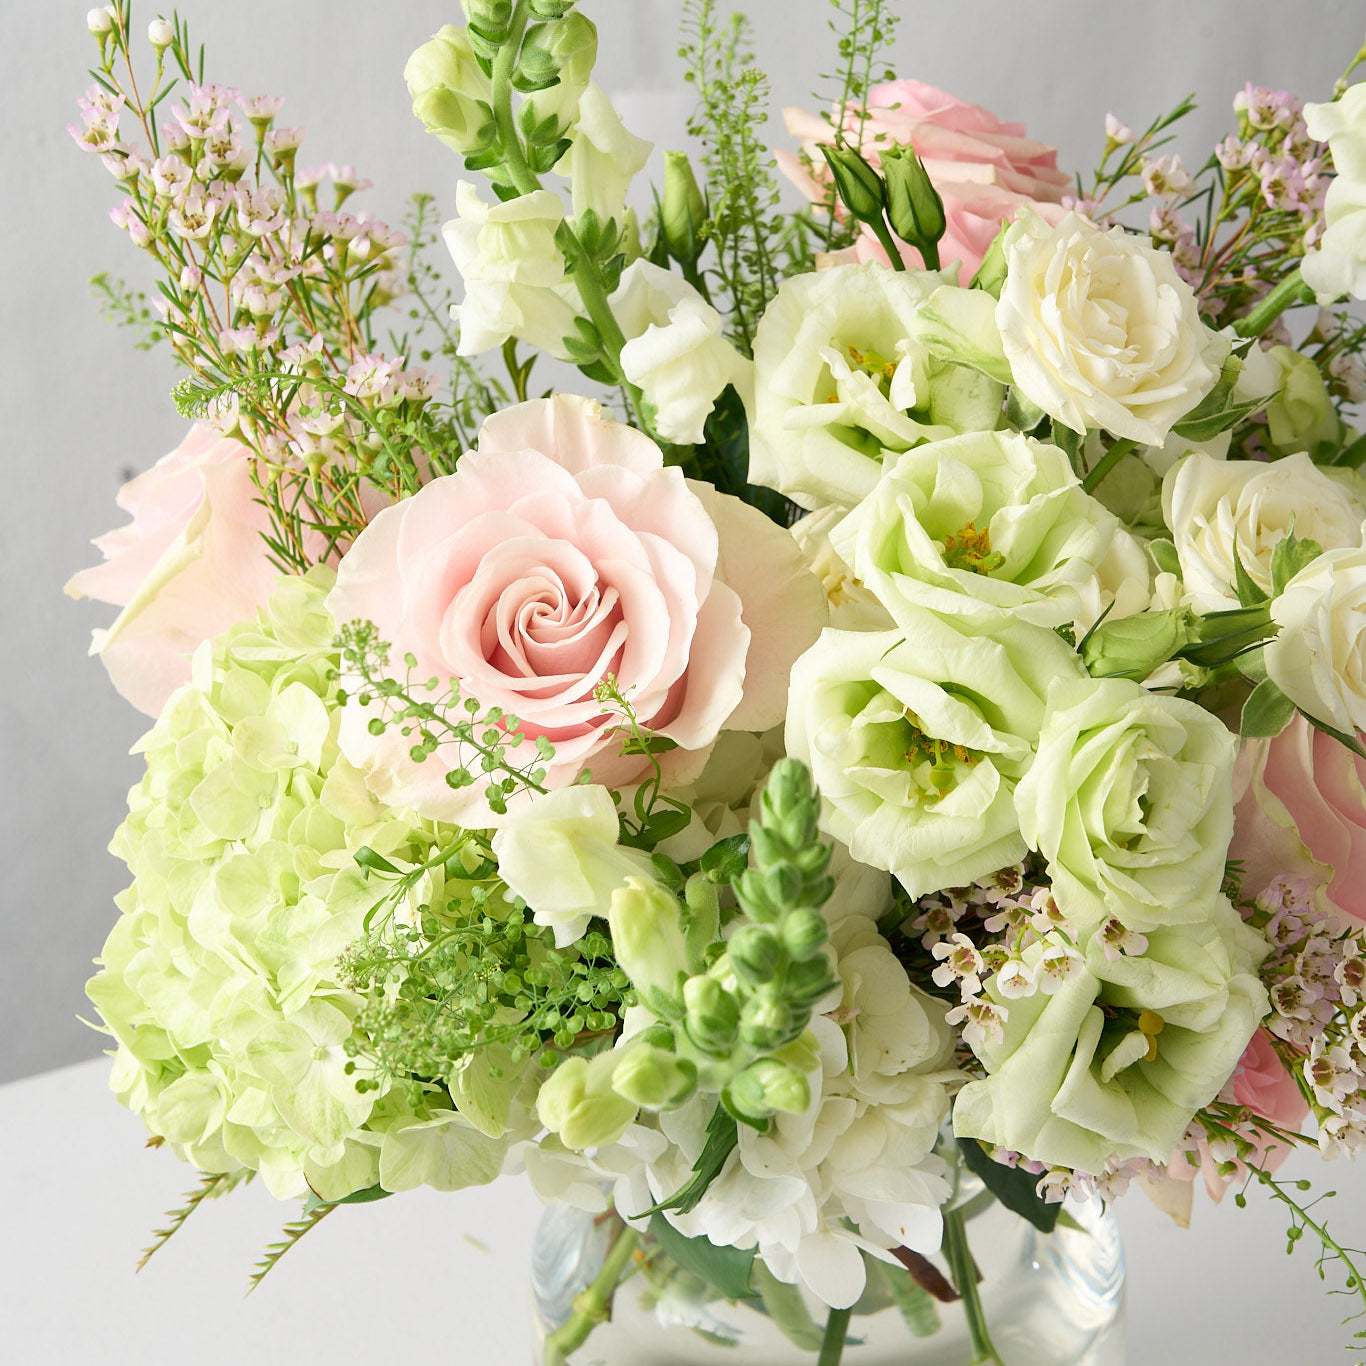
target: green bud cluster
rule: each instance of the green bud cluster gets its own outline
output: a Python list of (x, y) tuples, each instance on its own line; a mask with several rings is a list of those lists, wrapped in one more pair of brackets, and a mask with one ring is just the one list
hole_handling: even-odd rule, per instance
[(854, 218), (871, 226), (896, 267), (901, 259), (887, 229), (919, 251), (928, 269), (939, 268), (938, 243), (947, 228), (943, 202), (911, 145), (888, 148), (880, 153), (880, 172), (854, 147), (821, 145), (821, 150), (831, 171), (837, 195)]

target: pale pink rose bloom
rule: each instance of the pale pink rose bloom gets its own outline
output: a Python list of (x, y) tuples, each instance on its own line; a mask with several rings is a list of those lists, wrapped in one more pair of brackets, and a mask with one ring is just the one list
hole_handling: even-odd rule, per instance
[(1366, 922), (1366, 762), (1298, 716), (1274, 739), (1243, 743), (1235, 779), (1235, 829), (1229, 856), (1243, 861), (1242, 891), (1249, 899), (1267, 887), (1278, 874), (1304, 878), (1319, 891), (1320, 904), (1352, 921)]
[(279, 571), (270, 564), (263, 536), (271, 527), (248, 468), (248, 448), (197, 423), (178, 448), (123, 486), (116, 501), (134, 520), (94, 540), (106, 561), (74, 575), (64, 587), (72, 597), (88, 596), (123, 608), (109, 629), (93, 631), (91, 653), (99, 653), (117, 690), (139, 710), (156, 717), (172, 692), (190, 679), (190, 658), (198, 644), (248, 617), (267, 599)]
[[(486, 420), (477, 444), (456, 470), (376, 517), (345, 555), (328, 605), (338, 622), (371, 619), (397, 662), (409, 651), (418, 660), (413, 677), (458, 678), (464, 694), (519, 718), (524, 736), (546, 736), (556, 749), (543, 782), (551, 788), (569, 785), (585, 767), (597, 783), (620, 788), (644, 779), (649, 761), (624, 753), (620, 719), (594, 698), (594, 688), (610, 673), (644, 726), (677, 744), (659, 758), (671, 783), (695, 778), (721, 728), (762, 730), (782, 719), (791, 663), (816, 637), (824, 620), (824, 596), (790, 535), (750, 507), (664, 465), (660, 449), (639, 431), (605, 419), (590, 399), (558, 396), (522, 404)], [(383, 801), (410, 805), (426, 816), (469, 824), (494, 824), (474, 756), (460, 756), (478, 776), (474, 785), (454, 790), (446, 782), (451, 746), (416, 764), (397, 725), (376, 737), (368, 729), (374, 710), (350, 704), (342, 716), (341, 747)], [(530, 747), (509, 751), (519, 761)]]
[[(870, 91), (860, 150), (876, 166), (880, 147), (912, 145), (944, 202), (947, 227), (939, 245), (942, 264), (960, 260), (964, 282), (976, 271), (1000, 228), (1022, 205), (1030, 205), (1053, 225), (1066, 213), (1060, 202), (1073, 183), (1056, 165), (1057, 149), (1026, 136), (1023, 124), (1002, 122), (984, 108), (964, 102), (920, 81), (904, 80), (876, 86)], [(780, 168), (812, 202), (823, 202), (829, 175), (817, 144), (834, 144), (834, 130), (824, 119), (795, 107), (782, 111), (788, 132), (800, 139), (815, 172), (789, 151), (774, 153)], [(852, 260), (888, 263), (887, 255), (867, 224), (852, 249), (825, 257), (824, 265)], [(851, 143), (859, 138), (857, 108), (846, 112), (845, 127)], [(903, 243), (902, 256), (909, 265), (923, 265), (919, 252)]]

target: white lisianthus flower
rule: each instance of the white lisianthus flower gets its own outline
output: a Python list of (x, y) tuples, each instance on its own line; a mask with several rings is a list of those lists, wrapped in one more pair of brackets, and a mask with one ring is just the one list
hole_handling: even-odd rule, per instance
[(1271, 560), (1276, 547), (1292, 528), (1298, 537), (1313, 539), (1325, 548), (1360, 546), (1366, 508), (1348, 493), (1344, 486), (1316, 467), (1306, 454), (1299, 453), (1269, 464), (1258, 461), (1224, 461), (1193, 453), (1172, 469), (1163, 483), (1164, 514), (1177, 550), (1188, 602), (1203, 613), (1237, 608), (1235, 552), (1252, 581), (1266, 594), (1272, 591)]
[(1327, 305), (1347, 295), (1366, 299), (1366, 81), (1350, 86), (1338, 101), (1322, 104), (1305, 104), (1303, 112), (1310, 137), (1328, 143), (1336, 174), (1327, 191), (1324, 206), (1326, 229), (1317, 247), (1306, 254), (1300, 268), (1303, 279), (1315, 292), (1319, 303)]
[(1150, 692), (1127, 679), (1060, 679), (1049, 688), (1047, 714), (1037, 733), (1037, 756), (1013, 794), (1020, 827), (1029, 846), (1046, 856), (1056, 902), (1067, 917), (1084, 929), (1114, 915), (1128, 928), (1141, 931), (1204, 916), (1203, 908), (1219, 891), (1233, 825), (1232, 776), (1237, 740), (1214, 715), (1195, 703)]
[(1015, 811), (1012, 791), (1030, 765), (1050, 682), (1056, 678), (1085, 679), (1080, 659), (1052, 630), (1022, 622), (952, 624), (925, 609), (907, 607), (897, 630), (858, 632), (827, 629), (792, 669), (786, 737), (788, 753), (808, 763), (822, 796), (822, 829), (847, 845), (854, 860), (890, 871), (913, 897), (950, 886), (960, 886), (1021, 859), (1027, 849)]
[(564, 259), (554, 239), (563, 216), (563, 205), (556, 194), (542, 190), (491, 206), (483, 202), (472, 182), (460, 181), (456, 195), (458, 217), (443, 225), (443, 239), (465, 283), (465, 299), (451, 311), (460, 328), (459, 355), (470, 356), (502, 345), (512, 336), (564, 358), (563, 338), (572, 334), (578, 310), (570, 301), (576, 294), (566, 275)]
[(704, 424), (717, 398), (729, 383), (744, 387), (751, 366), (722, 335), (722, 318), (683, 277), (641, 259), (627, 267), (608, 302), (627, 339), (620, 356), (623, 377), (639, 386), (655, 412), (655, 431), (669, 442), (690, 443), (702, 441)]
[(885, 452), (901, 452), (922, 442), (996, 426), (1004, 387), (974, 369), (934, 358), (926, 347), (913, 339), (917, 311), (943, 283), (944, 276), (933, 272), (893, 272), (874, 264), (857, 264), (794, 277), (783, 284), (761, 319), (754, 341), (755, 393), (750, 409), (750, 479), (777, 488), (810, 510), (832, 503), (850, 507), (876, 484)]
[(1366, 549), (1358, 546), (1328, 550), (1298, 572), (1271, 605), (1271, 617), (1282, 629), (1264, 648), (1268, 675), (1304, 713), (1341, 731), (1353, 733), (1366, 730)]
[(1007, 616), (1051, 627), (1072, 621), (1078, 614), (1081, 588), (1093, 587), (1097, 571), (1119, 529), (1117, 519), (1081, 488), (1063, 451), (1010, 431), (972, 433), (916, 447), (887, 462), (875, 488), (831, 533), (832, 546), (896, 620), (910, 604), (954, 616), (999, 619)]
[(573, 211), (576, 218), (591, 209), (603, 223), (614, 219), (619, 227), (623, 225), (626, 192), (634, 175), (643, 169), (654, 145), (628, 131), (608, 97), (597, 84), (590, 81), (579, 102), (578, 122), (573, 131), (571, 146), (556, 170), (569, 178)]
[(875, 596), (856, 576), (852, 568), (832, 545), (831, 534), (848, 513), (845, 508), (833, 504), (800, 518), (792, 527), (792, 534), (825, 590), (831, 625), (844, 630), (885, 630), (895, 625), (892, 618)]
[[(1108, 957), (1097, 937), (1089, 940), (1084, 968), (1049, 992), (1009, 998), (994, 978), (986, 986), (987, 997), (1008, 1009), (1002, 1037), (972, 1042), (989, 1075), (962, 1088), (954, 1105), (954, 1133), (1004, 1147), (1038, 1161), (1098, 1174), (1114, 1158), (1146, 1157), (1165, 1164), (1195, 1112), (1219, 1094), (1267, 1008), (1267, 996), (1254, 971), (1267, 951), (1266, 938), (1245, 925), (1226, 899), (1217, 895), (1192, 923), (1151, 931), (1143, 954)], [(1035, 965), (1046, 950), (1038, 942), (1022, 950), (1026, 965)]]
[(491, 842), (503, 881), (532, 909), (534, 922), (553, 928), (557, 945), (563, 946), (579, 939), (594, 916), (607, 917), (614, 892), (625, 887), (632, 876), (653, 879), (652, 865), (647, 854), (618, 845), (619, 825), (616, 807), (607, 789), (597, 785), (575, 785), (550, 791), (511, 813)]
[(1025, 209), (1004, 235), (1008, 271), (995, 314), (1005, 354), (1019, 390), (1048, 415), (1079, 433), (1093, 427), (1152, 446), (1162, 446), (1171, 428), (1214, 387), (1230, 349), (1229, 339), (1210, 330), (1200, 319), (1194, 292), (1178, 275), (1170, 254), (1115, 227), (1106, 233), (1076, 213), (1070, 213), (1055, 227)]

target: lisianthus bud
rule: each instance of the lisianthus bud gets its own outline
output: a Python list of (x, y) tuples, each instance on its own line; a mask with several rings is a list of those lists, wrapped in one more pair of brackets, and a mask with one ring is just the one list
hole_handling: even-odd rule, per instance
[(661, 228), (671, 256), (685, 266), (695, 265), (702, 248), (702, 236), (707, 216), (705, 200), (698, 186), (687, 153), (680, 151), (666, 151), (665, 156), (665, 185), (661, 211)]
[(491, 106), (492, 92), (490, 80), (479, 66), (464, 29), (448, 24), (412, 54), (403, 70), (415, 113), (424, 123), (428, 131), (461, 153), (477, 150), (487, 142), (492, 126)]
[(786, 1063), (766, 1057), (751, 1064), (729, 1082), (724, 1094), (729, 1108), (734, 1112), (752, 1121), (766, 1121), (775, 1112), (802, 1113), (810, 1102), (810, 1090), (805, 1077)]
[(619, 1060), (616, 1053), (609, 1051), (588, 1059), (576, 1055), (562, 1062), (541, 1087), (536, 1102), (538, 1118), (547, 1129), (558, 1135), (568, 1148), (581, 1149), (610, 1143), (618, 1139), (634, 1119), (640, 1107), (613, 1089), (613, 1074)]
[(174, 42), (175, 34), (172, 24), (160, 16), (149, 23), (147, 33), (148, 41), (158, 52), (162, 52)]
[(995, 237), (970, 283), (972, 288), (981, 289), (998, 300), (1007, 274), (1007, 265), (1003, 242), (1008, 222)]
[(820, 149), (830, 167), (839, 197), (854, 217), (862, 221), (871, 223), (880, 221), (886, 200), (886, 191), (882, 180), (877, 172), (857, 150), (846, 147), (832, 147), (822, 144)]
[(936, 264), (938, 256), (937, 244), (947, 228), (943, 202), (913, 148), (907, 145), (889, 148), (881, 154), (880, 163), (884, 181), (888, 217), (894, 232), (905, 241), (917, 247), (929, 266)]
[(653, 1110), (672, 1108), (687, 1099), (696, 1087), (697, 1069), (693, 1064), (663, 1049), (648, 1045), (632, 1045), (623, 1051), (612, 1073), (613, 1089), (638, 1106)]
[(1092, 677), (1125, 677), (1139, 683), (1194, 639), (1192, 614), (1186, 607), (1168, 610), (1146, 611), (1114, 621), (1105, 621), (1091, 633), (1081, 648), (1082, 659)]
[(739, 1022), (739, 1006), (734, 996), (713, 977), (704, 975), (691, 978), (684, 984), (683, 995), (685, 1010), (684, 1027), (689, 1039), (702, 1051), (717, 1056), (727, 1055), (735, 1044)]
[(749, 985), (756, 986), (771, 982), (778, 970), (782, 954), (782, 946), (773, 931), (764, 925), (747, 925), (737, 931), (728, 943), (727, 956), (738, 977)]
[(680, 907), (676, 897), (659, 884), (633, 874), (612, 894), (608, 917), (613, 945), (619, 962), (639, 992), (653, 988), (671, 996), (675, 996), (687, 962)]

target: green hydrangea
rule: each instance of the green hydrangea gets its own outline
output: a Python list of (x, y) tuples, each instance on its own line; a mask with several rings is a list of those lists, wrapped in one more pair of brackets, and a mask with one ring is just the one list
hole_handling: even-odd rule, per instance
[[(364, 1001), (339, 980), (338, 956), (365, 932), (365, 917), (386, 886), (366, 877), (353, 856), (364, 845), (405, 873), (461, 839), (460, 832), (381, 805), (338, 751), (336, 627), (323, 601), (334, 576), (322, 568), (284, 580), (256, 620), (239, 624), (199, 649), (191, 683), (177, 692), (139, 745), (148, 765), (111, 847), (134, 875), (88, 991), (116, 1042), (112, 1088), (155, 1135), (205, 1172), (258, 1171), (277, 1197), (301, 1195), (307, 1186), (329, 1201), (378, 1184), (391, 1191), (428, 1183), (445, 1189), (492, 1180), (501, 1166), (507, 1138), (484, 1132), (456, 1110), (444, 1085), (399, 1083), (354, 1054), (353, 1027)], [(400, 899), (394, 914), (416, 918), (420, 906), (453, 904), (462, 893), (439, 858)]]

